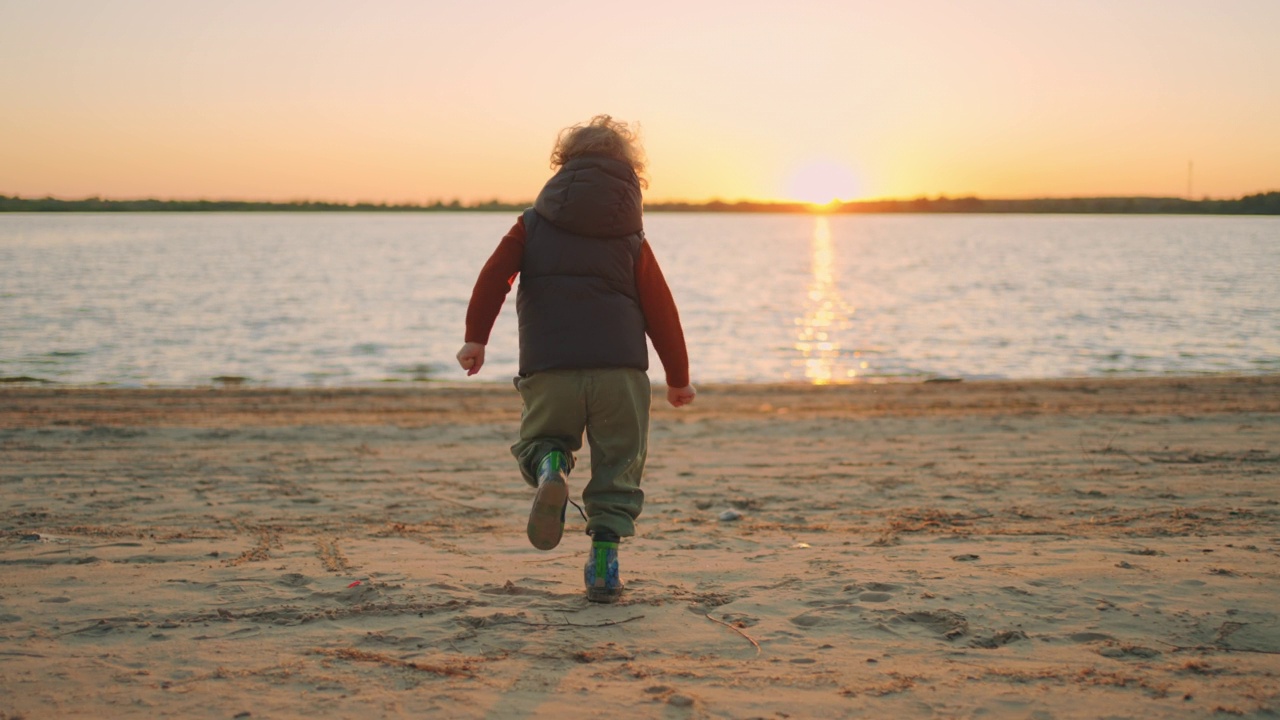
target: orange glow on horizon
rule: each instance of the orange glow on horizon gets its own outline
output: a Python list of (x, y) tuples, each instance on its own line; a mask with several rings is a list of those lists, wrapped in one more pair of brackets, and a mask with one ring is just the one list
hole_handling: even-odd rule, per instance
[[(874, 198), (961, 197), (1184, 196), (1228, 198), (1280, 189), (1280, 94), (1269, 92), (1280, 55), (1272, 30), (1280, 21), (1280, 2), (1244, 0), (1230, 13), (1202, 0), (1166, 0), (1157, 14), (1141, 3), (994, 3), (978, 9), (944, 0), (909, 3), (684, 3), (656, 0), (641, 7), (602, 5), (587, 13), (550, 12), (510, 0), (477, 5), (385, 0), (373, 8), (331, 3), (198, 6), (180, 3), (81, 4), (72, 16), (61, 3), (0, 3), (0, 65), (19, 70), (0, 75), (0, 194), (22, 196), (359, 202), (521, 202), (533, 198), (549, 174), (548, 156), (558, 130), (602, 113), (639, 123), (650, 164), (650, 202), (747, 198), (823, 204)], [(582, 57), (613, 57), (618, 27), (652, 50), (638, 63), (582, 63)], [(527, 37), (573, 36), (576, 41), (528, 52)], [(573, 83), (513, 82), (513, 66), (525, 77), (560, 77), (573, 66)]]

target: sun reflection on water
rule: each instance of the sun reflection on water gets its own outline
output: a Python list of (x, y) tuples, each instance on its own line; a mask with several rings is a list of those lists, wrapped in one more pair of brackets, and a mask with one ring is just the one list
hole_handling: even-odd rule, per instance
[[(856, 311), (841, 295), (836, 285), (836, 259), (828, 216), (815, 215), (812, 242), (812, 278), (810, 282), (805, 315), (794, 320), (799, 330), (795, 348), (802, 357), (794, 363), (802, 368), (806, 379), (816, 385), (853, 382), (858, 376), (858, 367), (846, 367), (842, 341), (852, 326), (852, 317)], [(861, 362), (860, 367), (865, 368), (868, 364)], [(855, 352), (852, 357), (857, 358), (860, 354)]]

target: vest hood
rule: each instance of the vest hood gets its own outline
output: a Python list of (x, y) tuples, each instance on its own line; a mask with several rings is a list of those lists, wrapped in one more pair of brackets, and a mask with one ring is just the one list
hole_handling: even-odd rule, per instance
[(643, 226), (641, 189), (635, 172), (628, 163), (603, 156), (583, 156), (568, 161), (546, 184), (536, 199), (534, 207), (539, 214), (555, 225), (569, 232), (589, 237), (618, 237), (640, 232)]

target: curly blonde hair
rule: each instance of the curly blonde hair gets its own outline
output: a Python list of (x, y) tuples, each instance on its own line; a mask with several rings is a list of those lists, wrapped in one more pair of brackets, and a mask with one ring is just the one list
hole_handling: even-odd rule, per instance
[(603, 114), (593, 117), (588, 123), (575, 125), (561, 130), (550, 158), (552, 168), (556, 169), (573, 159), (586, 155), (601, 155), (628, 163), (636, 174), (642, 188), (647, 188), (648, 184), (644, 175), (647, 161), (640, 141), (640, 131), (638, 123), (631, 125), (625, 122), (614, 120), (610, 115)]

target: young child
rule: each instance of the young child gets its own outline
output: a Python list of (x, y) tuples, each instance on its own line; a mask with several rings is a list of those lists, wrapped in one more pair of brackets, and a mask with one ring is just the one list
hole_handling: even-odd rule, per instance
[(548, 551), (560, 543), (569, 495), (568, 480), (585, 431), (591, 454), (591, 476), (582, 493), (592, 544), (584, 575), (589, 601), (614, 602), (623, 590), (616, 551), (621, 538), (631, 536), (643, 503), (641, 479), (646, 458), (650, 402), (647, 333), (664, 367), (670, 404), (678, 408), (693, 401), (696, 393), (689, 381), (687, 352), (677, 308), (643, 231), (641, 194), (645, 164), (635, 131), (603, 114), (560, 132), (550, 159), (556, 172), (538, 195), (534, 207), (524, 212), (480, 271), (467, 311), (465, 343), (456, 358), (471, 376), (485, 364), (485, 346), (505, 298), (518, 274), (519, 376), (514, 380), (524, 402), (519, 439), (511, 448), (525, 481), (536, 489), (527, 525), (528, 540), (537, 548)]

